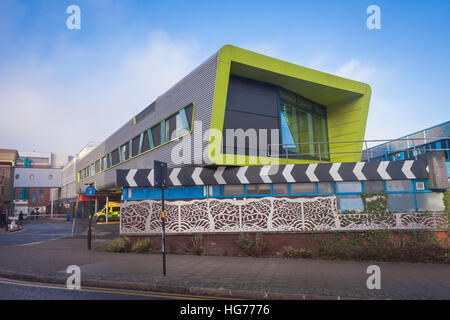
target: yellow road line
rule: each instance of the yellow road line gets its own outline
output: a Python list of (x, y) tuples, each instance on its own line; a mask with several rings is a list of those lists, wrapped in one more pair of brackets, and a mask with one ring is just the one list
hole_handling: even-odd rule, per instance
[[(196, 295), (168, 293), (158, 292), (151, 292), (141, 291), (122, 289), (104, 288), (100, 288), (87, 286), (82, 286), (80, 291), (84, 291), (102, 293), (129, 295), (149, 297), (162, 298), (170, 298), (184, 300), (237, 300), (231, 298), (208, 296), (200, 296)], [(35, 283), (17, 280), (0, 278), (0, 284), (7, 284), (24, 286), (46, 288), (53, 289), (72, 290), (63, 285), (48, 284), (40, 283)]]

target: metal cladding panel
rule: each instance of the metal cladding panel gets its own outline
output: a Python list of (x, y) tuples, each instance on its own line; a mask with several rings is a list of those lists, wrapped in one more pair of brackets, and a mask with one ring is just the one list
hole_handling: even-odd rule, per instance
[[(197, 125), (189, 136), (191, 140), (191, 163), (204, 164), (202, 157), (203, 152), (194, 150), (195, 146), (203, 146), (203, 151), (207, 149), (208, 141), (203, 141), (203, 133), (210, 128), (218, 60), (218, 53), (216, 53), (190, 73), (157, 99), (155, 111), (136, 124), (131, 120), (84, 158), (77, 165), (77, 172), (100, 158), (147, 129), (189, 104), (194, 103), (194, 122), (201, 121), (201, 127)], [(153, 160), (167, 162), (169, 167), (177, 165), (173, 163), (171, 155), (172, 148), (183, 140), (175, 140), (142, 155), (122, 163), (113, 168), (98, 174), (79, 183), (78, 187), (83, 191), (86, 183), (94, 183), (98, 189), (116, 187), (116, 169), (129, 169), (133, 168), (142, 169), (153, 168)]]
[[(357, 181), (374, 180), (384, 180), (429, 179), (427, 160), (407, 160), (405, 161), (377, 162), (333, 163), (276, 165), (231, 167), (219, 167), (215, 168), (205, 167), (181, 167), (168, 169), (168, 177), (167, 186), (215, 185), (226, 184), (239, 184), (284, 183)], [(117, 170), (117, 185), (124, 187), (154, 187), (154, 182), (150, 178), (153, 170), (132, 170)]]
[(57, 188), (61, 187), (61, 176), (62, 170), (58, 168), (15, 168), (15, 172), (14, 187), (32, 187), (53, 188)]

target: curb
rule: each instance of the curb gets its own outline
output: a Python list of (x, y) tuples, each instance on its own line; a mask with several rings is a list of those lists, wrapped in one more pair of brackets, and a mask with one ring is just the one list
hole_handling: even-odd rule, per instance
[[(81, 281), (81, 287), (86, 286), (104, 288), (160, 292), (180, 294), (196, 295), (216, 297), (241, 299), (262, 300), (364, 300), (364, 298), (355, 298), (335, 296), (323, 296), (298, 293), (296, 294), (267, 291), (249, 290), (218, 288), (196, 287), (187, 287), (172, 285), (168, 285), (153, 283), (142, 283), (123, 281), (116, 281), (92, 279), (85, 279)], [(16, 273), (0, 270), (0, 277), (19, 280), (55, 284), (66, 284), (66, 278), (56, 277), (41, 276), (32, 274)]]

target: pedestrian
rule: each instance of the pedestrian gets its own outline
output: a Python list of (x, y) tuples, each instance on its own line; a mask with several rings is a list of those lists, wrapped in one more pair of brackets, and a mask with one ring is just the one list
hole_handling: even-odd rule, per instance
[(32, 209), (30, 214), (32, 218), (33, 221), (35, 218), (35, 213), (34, 209)]
[(23, 213), (24, 212), (20, 211), (19, 216), (19, 223), (20, 227), (22, 227), (23, 221)]

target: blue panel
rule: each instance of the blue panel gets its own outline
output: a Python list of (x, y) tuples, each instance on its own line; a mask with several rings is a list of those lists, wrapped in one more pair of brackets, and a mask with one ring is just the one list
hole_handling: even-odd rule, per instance
[(137, 200), (141, 200), (145, 199), (145, 189), (143, 188), (132, 188), (131, 191), (131, 195), (132, 199)]
[(450, 162), (448, 161), (446, 162), (447, 172), (447, 177), (450, 177)]

